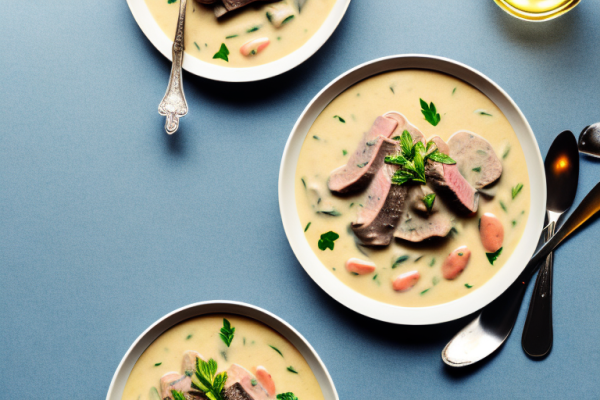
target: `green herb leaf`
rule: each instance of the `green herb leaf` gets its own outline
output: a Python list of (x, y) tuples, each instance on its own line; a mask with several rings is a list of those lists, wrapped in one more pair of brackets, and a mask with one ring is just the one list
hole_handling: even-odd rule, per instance
[(320, 140), (320, 138), (318, 137), (319, 136), (313, 135), (313, 139), (318, 140)]
[(260, 26), (256, 25), (258, 26), (253, 26), (253, 27), (246, 30), (247, 33), (251, 33), (256, 31), (260, 29)]
[(420, 295), (423, 295), (428, 292), (431, 288), (428, 288), (426, 289), (421, 292), (420, 291)]
[(191, 334), (190, 334), (186, 337), (186, 341), (187, 340), (191, 339), (193, 335)]
[(198, 51), (199, 50), (200, 52), (200, 47), (199, 46), (195, 41), (194, 44)]
[(494, 263), (501, 254), (503, 249), (504, 248), (500, 248), (499, 250), (493, 253), (486, 253), (486, 255), (491, 265), (495, 264)]
[(372, 280), (376, 280), (378, 275), (379, 274), (375, 274), (372, 279)]
[(301, 178), (301, 181), (305, 189), (306, 189), (306, 186), (307, 188), (306, 182), (304, 178)]
[(333, 251), (334, 249), (334, 241), (338, 239), (340, 235), (332, 231), (329, 231), (329, 232), (322, 234), (319, 241), (318, 242), (318, 246), (320, 250), (324, 251), (328, 248)]
[(452, 96), (456, 91), (457, 87), (453, 87), (455, 88), (452, 90)]
[(226, 39), (229, 39), (234, 38), (239, 36), (238, 34), (234, 34), (232, 35), (226, 36)]
[(436, 275), (434, 278), (433, 276), (432, 283), (434, 286), (438, 284), (440, 280), (439, 279)]
[(512, 225), (513, 227), (516, 226), (517, 222), (516, 220), (512, 220), (511, 223), (512, 221)]
[(308, 223), (305, 228), (304, 231), (305, 232), (308, 230), (311, 224), (311, 222), (308, 222)]
[(359, 164), (357, 164), (358, 169), (359, 168), (362, 168), (369, 164), (369, 161), (366, 161), (366, 162)]
[(401, 136), (400, 141), (401, 148), (402, 154), (407, 160), (412, 160), (413, 150), (412, 152), (413, 146), (413, 142), (412, 135), (406, 130), (404, 130)]
[(481, 172), (481, 167), (476, 167), (472, 169), (472, 171), (477, 172)]
[(389, 88), (392, 93), (395, 94), (394, 87), (394, 85), (390, 85)]
[(346, 156), (347, 155), (347, 151), (346, 150), (342, 150), (343, 156)]
[(277, 395), (276, 398), (279, 400), (299, 400), (292, 392), (288, 392), (286, 393), (282, 393)]
[(174, 400), (186, 400), (185, 396), (184, 396), (183, 392), (175, 390), (171, 390), (171, 394)]
[(270, 347), (278, 353), (283, 357), (283, 355), (281, 351), (277, 348), (271, 345), (268, 346)]
[(298, 370), (297, 372), (293, 367), (294, 366), (290, 366), (286, 368), (288, 369), (287, 370), (295, 374), (298, 374)]
[(441, 118), (439, 114), (436, 109), (435, 105), (431, 101), (429, 105), (422, 99), (420, 99), (420, 104), (422, 109), (421, 111), (425, 118), (431, 125), (436, 126), (440, 122)]
[(469, 289), (473, 287), (474, 286), (467, 283), (466, 282), (464, 286)]
[(429, 154), (428, 154), (427, 158), (437, 162), (439, 162), (443, 164), (450, 164), (448, 165), (456, 164), (456, 161), (451, 158), (450, 156), (440, 152), (437, 148), (436, 150)]
[(352, 208), (353, 207), (355, 203), (353, 201), (351, 204), (350, 202), (349, 208)]
[(385, 162), (391, 164), (399, 165), (404, 166), (410, 165), (410, 163), (403, 155), (397, 154), (396, 155), (388, 156), (385, 157)]
[(167, 0), (168, 5), (169, 4), (172, 4), (176, 2), (178, 0)]
[(233, 328), (228, 320), (224, 318), (223, 321), (223, 329), (222, 327), (219, 334), (224, 343), (229, 347), (234, 337), (235, 329), (236, 328)]
[(402, 255), (395, 260), (391, 268), (394, 269), (409, 259), (409, 255)]
[(220, 49), (217, 53), (214, 54), (213, 59), (222, 59), (227, 62), (228, 62), (228, 55), (230, 54), (228, 49), (224, 42), (223, 44), (222, 42)]
[(423, 255), (419, 256), (413, 261), (416, 262), (417, 262), (425, 256)]
[(216, 374), (218, 368), (217, 366), (217, 362), (212, 358), (207, 362), (198, 357), (196, 360), (196, 370), (194, 376), (192, 376), (192, 387), (204, 392), (208, 398), (212, 400), (224, 400), (222, 393), (225, 384), (227, 380), (227, 372), (223, 372), (219, 374)]
[(433, 257), (429, 264), (430, 267), (433, 267), (436, 261), (435, 257), (434, 259)]
[(515, 198), (520, 192), (523, 188), (523, 184), (519, 183), (514, 187), (512, 189), (512, 199), (516, 199)]
[(422, 200), (425, 205), (428, 212), (431, 212), (435, 201), (436, 195), (435, 193), (431, 193), (429, 194), (424, 196)]
[(252, 386), (256, 386), (258, 383), (256, 379), (251, 379), (251, 384)]
[(476, 113), (483, 116), (493, 116), (493, 115), (489, 113), (484, 110), (479, 109), (474, 112)]
[(163, 362), (157, 362), (159, 363), (155, 363), (154, 366), (157, 367), (163, 364), (161, 363)]
[(506, 159), (509, 154), (511, 149), (510, 145), (507, 145), (504, 151), (502, 158), (505, 159)]
[(500, 200), (499, 203), (502, 209), (506, 212), (508, 212), (506, 205)]
[(346, 122), (343, 118), (338, 115), (336, 115), (333, 117), (334, 119), (337, 118), (340, 122), (344, 123)]

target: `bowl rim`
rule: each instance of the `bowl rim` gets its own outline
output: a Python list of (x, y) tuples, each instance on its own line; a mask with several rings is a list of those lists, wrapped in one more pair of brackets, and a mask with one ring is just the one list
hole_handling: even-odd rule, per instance
[(153, 323), (136, 338), (121, 360), (113, 376), (107, 393), (106, 400), (121, 400), (123, 391), (131, 371), (138, 359), (149, 346), (161, 335), (169, 329), (180, 323), (193, 318), (211, 314), (232, 314), (256, 320), (277, 332), (289, 341), (303, 356), (313, 372), (321, 388), (324, 398), (328, 400), (339, 400), (338, 394), (330, 374), (318, 354), (308, 341), (294, 327), (278, 316), (262, 308), (243, 302), (223, 300), (212, 300), (193, 303), (177, 309), (163, 316)]
[[(244, 68), (230, 68), (208, 63), (190, 55), (184, 56), (182, 68), (195, 75), (216, 81), (229, 82), (246, 82), (257, 81), (270, 78), (291, 70), (305, 61), (321, 48), (337, 28), (346, 12), (351, 0), (337, 0), (324, 22), (309, 40), (293, 52), (275, 61), (257, 66)], [(136, 22), (144, 34), (156, 49), (172, 62), (172, 49), (173, 41), (167, 37), (153, 17), (144, 0), (126, 0)]]
[[(285, 232), (291, 247), (299, 262), (308, 274), (323, 290), (340, 303), (360, 314), (385, 322), (408, 325), (426, 325), (447, 322), (466, 316), (482, 308), (498, 297), (517, 279), (535, 250), (544, 224), (546, 200), (545, 171), (538, 143), (524, 115), (509, 95), (498, 85), (485, 75), (471, 67), (448, 58), (422, 54), (405, 54), (382, 57), (361, 64), (343, 73), (334, 79), (311, 100), (296, 122), (287, 140), (280, 166), (278, 189), (280, 212)], [(306, 241), (296, 208), (295, 191), (295, 173), (301, 147), (310, 127), (321, 112), (333, 99), (356, 83), (375, 75), (401, 69), (419, 69), (430, 70), (446, 74), (462, 80), (479, 90), (497, 105), (508, 119), (516, 134), (526, 159), (531, 197), (529, 214), (523, 235), (514, 251), (501, 269), (481, 287), (458, 299), (442, 304), (425, 307), (403, 307), (377, 301), (355, 291), (340, 281), (321, 262)]]

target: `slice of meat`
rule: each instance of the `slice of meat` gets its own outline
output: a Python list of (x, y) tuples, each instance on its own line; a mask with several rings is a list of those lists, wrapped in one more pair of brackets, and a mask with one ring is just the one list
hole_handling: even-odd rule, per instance
[(412, 125), (404, 115), (399, 112), (395, 111), (390, 111), (383, 115), (387, 118), (394, 119), (398, 124), (396, 128), (390, 137), (401, 136), (404, 130), (407, 130), (411, 135), (413, 139), (413, 143), (416, 143), (417, 141), (421, 141), (425, 143), (424, 136), (420, 130), (416, 126)]
[(412, 242), (419, 242), (432, 237), (446, 237), (452, 228), (452, 218), (450, 213), (446, 207), (440, 199), (436, 198), (431, 211), (428, 211), (423, 201), (424, 196), (433, 192), (425, 185), (410, 185), (408, 188), (408, 193), (404, 208), (399, 222), (398, 227), (394, 233), (394, 237)]
[[(429, 182), (438, 195), (446, 200), (449, 206), (454, 208), (458, 213), (473, 213), (478, 210), (479, 196), (477, 192), (461, 174), (456, 164), (444, 164), (428, 159), (425, 168), (425, 172)], [(447, 154), (448, 147), (439, 137), (435, 136), (429, 139), (438, 145), (438, 150), (442, 153)]]
[(368, 197), (363, 208), (359, 209), (358, 217), (356, 222), (350, 225), (359, 242), (364, 245), (379, 246), (389, 246), (401, 215), (408, 189), (406, 185), (401, 186), (392, 184), (391, 179), (398, 167), (394, 165), (385, 164), (379, 170), (366, 191)]
[(449, 154), (457, 163), (458, 169), (468, 182), (476, 189), (482, 189), (494, 183), (501, 177), (503, 169), (501, 162), (490, 143), (485, 139), (474, 133), (466, 131), (458, 131), (452, 135), (448, 141), (449, 150)]
[(356, 192), (364, 189), (369, 183), (384, 162), (385, 156), (395, 151), (396, 142), (388, 139), (398, 124), (395, 119), (383, 117), (377, 117), (370, 130), (365, 133), (356, 151), (351, 155), (347, 164), (336, 169), (331, 173), (328, 183), (328, 187), (332, 192), (341, 193), (347, 193)]
[(199, 359), (204, 360), (201, 354), (192, 350), (188, 350), (184, 352), (182, 363), (182, 370), (185, 375), (191, 376), (195, 373), (196, 369), (196, 360)]
[(272, 399), (267, 391), (259, 382), (254, 375), (244, 368), (237, 364), (232, 364), (227, 371), (228, 378), (225, 385), (224, 392), (224, 396), (226, 400), (267, 400)]

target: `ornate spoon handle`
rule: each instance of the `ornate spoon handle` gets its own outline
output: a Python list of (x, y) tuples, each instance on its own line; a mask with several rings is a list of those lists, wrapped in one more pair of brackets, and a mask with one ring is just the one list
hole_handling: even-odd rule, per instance
[(158, 108), (159, 115), (166, 116), (165, 130), (167, 134), (171, 135), (177, 131), (179, 126), (179, 118), (185, 116), (188, 111), (188, 107), (183, 90), (182, 75), (182, 65), (184, 53), (184, 31), (186, 8), (187, 0), (180, 0), (180, 6), (175, 38), (172, 50), (172, 66), (168, 88)]

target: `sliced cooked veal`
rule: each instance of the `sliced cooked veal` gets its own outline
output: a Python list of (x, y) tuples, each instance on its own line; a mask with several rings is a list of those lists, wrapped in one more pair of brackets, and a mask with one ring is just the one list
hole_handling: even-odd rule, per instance
[(392, 185), (391, 178), (398, 168), (396, 165), (385, 164), (378, 172), (367, 189), (367, 194), (368, 198), (363, 208), (359, 209), (357, 221), (351, 225), (352, 229), (358, 240), (362, 245), (385, 246), (389, 245), (397, 226), (408, 190), (407, 186)]
[(257, 380), (256, 377), (244, 368), (237, 364), (232, 364), (227, 371), (228, 378), (224, 387), (225, 400), (270, 400), (268, 393)]
[(466, 131), (458, 131), (448, 139), (449, 154), (457, 163), (458, 169), (468, 182), (476, 189), (482, 189), (494, 183), (501, 177), (503, 169), (501, 162), (490, 143), (482, 137), (474, 133)]
[(379, 168), (383, 165), (385, 156), (395, 149), (395, 142), (388, 139), (394, 131), (397, 125), (396, 119), (383, 117), (377, 117), (369, 132), (365, 133), (356, 151), (351, 155), (347, 164), (332, 171), (329, 179), (328, 186), (331, 191), (337, 193), (348, 193), (357, 192), (367, 187), (369, 183)]

